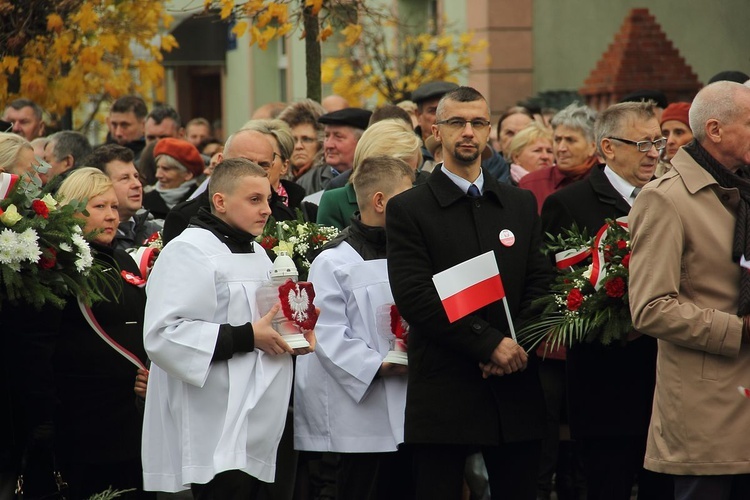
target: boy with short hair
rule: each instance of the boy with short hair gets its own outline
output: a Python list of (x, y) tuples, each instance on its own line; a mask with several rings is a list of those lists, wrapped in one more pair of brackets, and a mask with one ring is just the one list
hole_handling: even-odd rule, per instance
[[(385, 156), (365, 159), (352, 174), (360, 214), (353, 217), (351, 225), (323, 249), (312, 263), (309, 278), (316, 288), (315, 305), (322, 310), (316, 328), (318, 343), (316, 355), (298, 359), (294, 395), (295, 449), (316, 452), (333, 452), (340, 463), (336, 475), (337, 498), (346, 499), (405, 498), (409, 496), (409, 480), (392, 477), (393, 470), (402, 470), (408, 478), (410, 467), (397, 448), (402, 443), (406, 386), (406, 366), (383, 362), (390, 348), (388, 339), (377, 332), (376, 318), (379, 308), (393, 304), (386, 267), (385, 212), (388, 199), (412, 187), (415, 172), (402, 160)], [(403, 467), (394, 466), (401, 459)]]
[[(211, 211), (202, 208), (186, 230), (166, 246), (159, 257), (147, 284), (148, 297), (144, 322), (144, 344), (152, 363), (146, 400), (143, 440), (144, 489), (172, 492), (192, 487), (195, 499), (254, 499), (261, 482), (273, 482), (276, 452), (284, 425), (292, 382), (292, 349), (271, 326), (271, 320), (279, 308), (278, 304), (264, 316), (257, 310), (255, 292), (268, 277), (272, 264), (264, 250), (253, 240), (261, 232), (271, 212), (268, 203), (271, 193), (267, 175), (261, 167), (244, 158), (227, 159), (217, 166), (209, 184)], [(312, 348), (293, 352), (300, 355), (313, 350), (315, 342), (313, 331), (306, 333)]]

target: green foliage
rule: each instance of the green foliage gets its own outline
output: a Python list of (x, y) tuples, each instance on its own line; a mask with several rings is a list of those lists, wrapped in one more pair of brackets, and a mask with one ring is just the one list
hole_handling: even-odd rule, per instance
[(565, 250), (590, 248), (593, 253), (600, 252), (603, 257), (602, 269), (605, 275), (598, 290), (592, 282), (592, 255), (588, 256), (574, 267), (560, 270), (550, 289), (550, 293), (537, 299), (531, 306), (542, 311), (540, 315), (523, 326), (518, 333), (519, 343), (528, 349), (532, 349), (546, 339), (548, 351), (563, 346), (569, 347), (580, 342), (595, 342), (606, 345), (618, 342), (625, 343), (632, 330), (628, 293), (629, 233), (627, 228), (610, 219), (606, 219), (607, 231), (597, 246), (594, 239), (575, 225), (558, 235), (547, 234), (548, 242), (544, 251), (548, 253), (557, 253)]

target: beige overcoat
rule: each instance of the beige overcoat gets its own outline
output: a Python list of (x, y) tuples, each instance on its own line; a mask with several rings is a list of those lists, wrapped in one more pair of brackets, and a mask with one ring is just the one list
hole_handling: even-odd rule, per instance
[(635, 329), (658, 339), (657, 379), (644, 468), (654, 471), (679, 475), (711, 475), (750, 473), (750, 400), (740, 395), (738, 386), (750, 386), (750, 346), (741, 344), (742, 320), (737, 315), (740, 267), (731, 257), (731, 252), (739, 194), (736, 189), (724, 189), (681, 148), (672, 160), (673, 168), (662, 177), (648, 184), (638, 197), (629, 217), (632, 239), (630, 290), (631, 308)]

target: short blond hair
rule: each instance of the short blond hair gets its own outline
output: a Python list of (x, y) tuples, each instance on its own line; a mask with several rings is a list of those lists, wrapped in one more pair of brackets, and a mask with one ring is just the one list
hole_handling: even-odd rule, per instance
[(209, 197), (211, 201), (211, 208), (213, 212), (213, 198), (215, 193), (228, 194), (233, 193), (238, 181), (242, 178), (247, 176), (260, 177), (268, 177), (268, 173), (261, 167), (257, 164), (245, 158), (239, 157), (225, 159), (221, 163), (217, 164), (208, 182)]
[(75, 200), (85, 204), (91, 198), (101, 195), (113, 187), (110, 177), (97, 168), (91, 167), (82, 167), (72, 171), (61, 184), (57, 193), (62, 204), (68, 204)]
[(387, 119), (370, 125), (359, 140), (356, 147), (353, 162), (353, 171), (367, 158), (377, 156), (390, 156), (403, 160), (407, 163), (416, 157), (418, 166), (422, 159), (420, 139), (405, 121), (398, 119)]
[(553, 135), (549, 128), (536, 121), (532, 121), (514, 136), (509, 145), (509, 155), (511, 160), (515, 162), (515, 157), (521, 153), (527, 146), (536, 142), (541, 139), (548, 140), (552, 146)]
[(14, 174), (19, 174), (24, 172), (28, 169), (19, 169), (18, 162), (21, 150), (25, 148), (33, 152), (33, 146), (23, 137), (13, 133), (0, 133), (0, 169), (6, 172)]
[(404, 160), (388, 155), (367, 157), (352, 174), (350, 181), (353, 185), (355, 192), (358, 206), (361, 211), (366, 207), (373, 195), (377, 192), (381, 192), (389, 196), (392, 195), (404, 178), (408, 178), (413, 184), (415, 177), (415, 172)]

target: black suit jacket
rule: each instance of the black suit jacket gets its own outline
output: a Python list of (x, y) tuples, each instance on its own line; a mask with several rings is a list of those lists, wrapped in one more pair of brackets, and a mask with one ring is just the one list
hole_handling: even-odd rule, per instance
[[(440, 170), (436, 169), (424, 183), (391, 199), (388, 204), (386, 228), (389, 278), (396, 304), (411, 327), (408, 346), (409, 368), (405, 430), (407, 443), (426, 443), (496, 445), (503, 442), (520, 441), (541, 438), (544, 426), (544, 402), (533, 355), (526, 371), (483, 380), (478, 364), (488, 360), (494, 348), (510, 333), (502, 302), (495, 302), (453, 323), (449, 322), (432, 280), (433, 275), (488, 251), (493, 251), (497, 260), (511, 313), (517, 325), (520, 315), (532, 300), (547, 290), (551, 276), (551, 267), (540, 251), (541, 235), (535, 200), (530, 192), (498, 183), (485, 171), (483, 197), (469, 198)], [(510, 229), (515, 235), (515, 243), (511, 247), (502, 246), (498, 236), (502, 229)]]
[[(637, 435), (645, 435), (649, 424), (655, 379), (656, 339), (646, 336), (642, 336), (624, 345), (614, 344), (606, 347), (596, 343), (579, 344), (568, 350), (567, 363), (567, 385), (571, 432), (575, 439)], [(609, 182), (601, 165), (593, 168), (589, 176), (551, 195), (546, 199), (542, 211), (542, 220), (544, 231), (557, 235), (575, 222), (581, 230), (586, 227), (590, 235), (596, 234), (608, 218), (614, 219), (628, 215), (631, 207)]]

